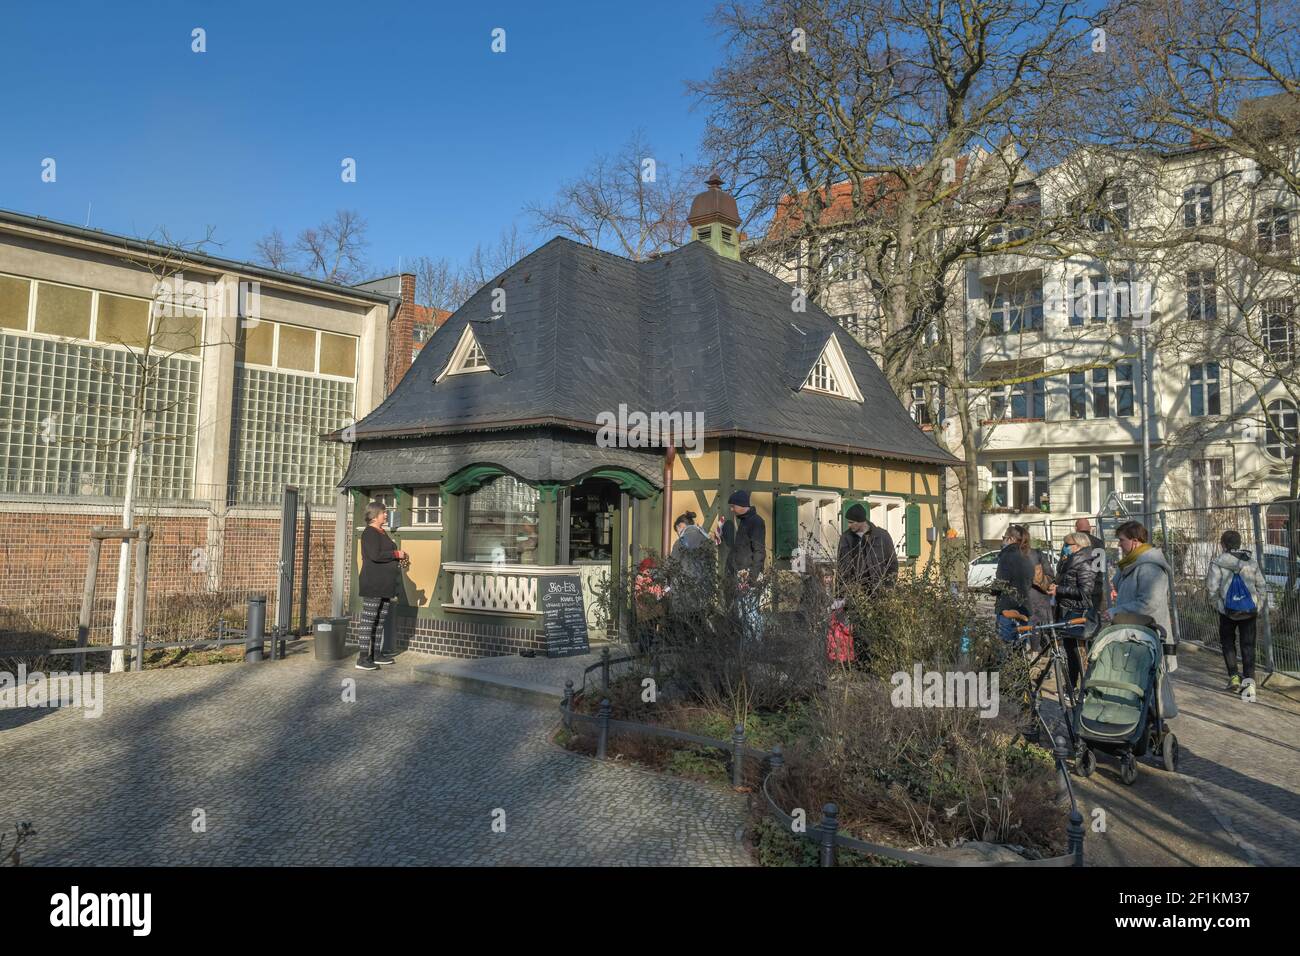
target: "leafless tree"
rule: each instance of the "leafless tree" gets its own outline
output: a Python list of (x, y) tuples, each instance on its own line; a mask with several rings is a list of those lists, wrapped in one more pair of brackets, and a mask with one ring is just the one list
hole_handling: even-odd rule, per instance
[(562, 235), (637, 260), (681, 246), (686, 236), (690, 201), (701, 187), (688, 176), (662, 162), (640, 131), (636, 132), (616, 154), (598, 156), (581, 176), (563, 184), (550, 205), (533, 204), (527, 207), (538, 233)]
[(367, 224), (357, 211), (341, 209), (317, 226), (303, 229), (291, 245), (286, 242), (277, 227), (254, 244), (260, 262), (270, 267), (342, 284), (352, 284), (364, 279), (367, 273), (365, 254)]

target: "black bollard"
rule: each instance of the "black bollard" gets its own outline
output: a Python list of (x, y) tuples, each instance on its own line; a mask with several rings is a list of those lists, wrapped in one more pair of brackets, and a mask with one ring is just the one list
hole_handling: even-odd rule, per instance
[(245, 646), (245, 662), (261, 662), (264, 658), (265, 631), (266, 615), (266, 596), (258, 596), (249, 598), (246, 629)]
[(574, 690), (572, 678), (565, 681), (564, 698), (564, 717), (563, 724), (566, 730), (572, 730), (572, 713), (574, 698)]
[(732, 768), (732, 786), (739, 789), (743, 784), (743, 759), (745, 734), (743, 725), (738, 724), (734, 729), (732, 740), (733, 761)]
[(606, 757), (609, 728), (612, 708), (609, 699), (602, 699), (599, 708), (599, 731), (596, 758), (603, 761)]
[(820, 863), (821, 867), (835, 867), (836, 846), (838, 826), (838, 809), (836, 804), (829, 803), (824, 806), (822, 822), (820, 826), (821, 836)]

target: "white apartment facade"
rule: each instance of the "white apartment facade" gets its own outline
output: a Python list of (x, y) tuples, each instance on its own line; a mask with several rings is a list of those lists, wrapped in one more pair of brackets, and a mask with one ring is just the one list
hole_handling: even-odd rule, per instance
[[(1031, 244), (969, 261), (953, 275), (954, 298), (969, 331), (968, 374), (978, 381), (1062, 372), (980, 396), (976, 437), (982, 500), (980, 526), (983, 543), (995, 544), (1012, 521), (1029, 524), (1037, 537), (1059, 537), (1072, 518), (1096, 516), (1114, 491), (1135, 515), (1144, 511), (1142, 409), (1146, 398), (1150, 470), (1150, 510), (1273, 502), (1288, 495), (1298, 422), (1293, 375), (1300, 281), (1251, 266), (1251, 257), (1205, 245), (1178, 244), (1178, 237), (1214, 230), (1272, 254), (1291, 255), (1296, 249), (1298, 197), (1255, 173), (1251, 164), (1223, 150), (1204, 149), (1123, 164), (1107, 161), (1114, 184), (1105, 195), (1111, 213), (1083, 220), (1079, 248), (1096, 249), (1096, 254), (1068, 255)], [(874, 306), (866, 282), (845, 256), (830, 257), (821, 304), (854, 335), (868, 335)], [(1021, 206), (1049, 218), (1065, 214), (1064, 196), (1077, 195), (1078, 170), (1067, 164), (1020, 184)], [(957, 424), (938, 397), (938, 421), (928, 421), (936, 401), (916, 403), (918, 421), (942, 429), (948, 450), (961, 454)], [(1115, 230), (1153, 246), (1136, 256), (1111, 254)], [(960, 478), (954, 472), (947, 488), (952, 524), (960, 530)], [(772, 271), (799, 285), (801, 261), (771, 264)], [(1226, 346), (1220, 331), (1226, 323), (1246, 323)], [(991, 242), (1021, 238), (1010, 225)]]

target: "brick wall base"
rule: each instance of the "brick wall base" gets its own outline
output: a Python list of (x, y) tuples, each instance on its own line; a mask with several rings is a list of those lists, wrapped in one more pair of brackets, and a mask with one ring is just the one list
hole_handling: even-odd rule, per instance
[[(459, 658), (476, 658), (517, 655), (521, 649), (531, 649), (541, 655), (546, 654), (542, 630), (522, 626), (454, 620), (423, 618), (397, 614), (393, 620), (394, 636), (398, 652), (407, 651)], [(358, 642), (359, 613), (351, 618), (352, 642)]]

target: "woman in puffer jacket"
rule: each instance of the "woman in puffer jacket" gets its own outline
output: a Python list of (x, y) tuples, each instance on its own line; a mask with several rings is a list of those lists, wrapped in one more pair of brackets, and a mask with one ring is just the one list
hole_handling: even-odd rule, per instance
[(1082, 673), (1086, 636), (1096, 621), (1094, 591), (1097, 572), (1097, 553), (1087, 533), (1075, 532), (1065, 538), (1068, 553), (1059, 564), (1056, 581), (1050, 592), (1056, 599), (1057, 620), (1062, 621), (1082, 617), (1088, 618), (1090, 624), (1074, 626), (1061, 631), (1066, 652), (1071, 686), (1077, 691)]

